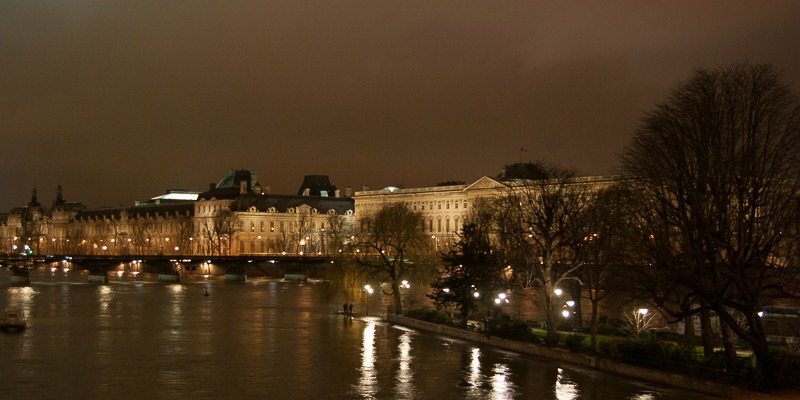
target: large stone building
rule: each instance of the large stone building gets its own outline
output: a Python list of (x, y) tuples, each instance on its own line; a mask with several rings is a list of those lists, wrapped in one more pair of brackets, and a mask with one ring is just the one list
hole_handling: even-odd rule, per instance
[(354, 203), (352, 198), (343, 195), (330, 183), (327, 176), (307, 176), (297, 195), (274, 195), (261, 187), (254, 172), (246, 170), (231, 170), (216, 184), (211, 184), (208, 190), (202, 193), (174, 190), (146, 201), (138, 201), (131, 207), (88, 209), (80, 203), (64, 201), (59, 187), (57, 199), (49, 209), (39, 204), (35, 188), (29, 205), (15, 208), (6, 214), (0, 214), (0, 253), (56, 254), (75, 255), (93, 254), (124, 255), (130, 254), (153, 255), (201, 254), (216, 255), (265, 254), (331, 254), (340, 250), (343, 242), (351, 233), (354, 217)]
[(424, 222), (423, 230), (431, 236), (432, 244), (436, 247), (448, 246), (460, 230), (467, 212), (476, 199), (489, 197), (497, 195), (501, 189), (506, 187), (502, 182), (488, 177), (482, 177), (473, 183), (430, 187), (402, 189), (394, 187), (387, 187), (380, 190), (365, 190), (354, 194), (356, 214), (357, 218), (373, 213), (386, 204), (402, 203), (412, 210), (418, 211), (422, 214)]

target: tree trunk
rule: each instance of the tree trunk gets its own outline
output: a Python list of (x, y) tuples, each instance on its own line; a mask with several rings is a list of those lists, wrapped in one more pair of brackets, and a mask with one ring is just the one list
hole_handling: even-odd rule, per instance
[(738, 358), (733, 341), (732, 336), (731, 338), (732, 333), (725, 322), (721, 322), (721, 331), (722, 335), (724, 352), (725, 352), (726, 366), (729, 371), (734, 371), (738, 360)]
[(553, 335), (557, 334), (558, 327), (557, 326), (558, 320), (556, 314), (556, 310), (554, 306), (555, 302), (553, 300), (553, 294), (549, 293), (545, 293), (545, 309), (546, 313), (547, 335)]
[(402, 316), (403, 312), (402, 298), (399, 286), (396, 280), (392, 280), (392, 288), (395, 305), (395, 313)]
[(712, 327), (711, 322), (710, 313), (707, 309), (703, 309), (700, 313), (702, 342), (704, 353), (704, 358), (709, 359), (713, 354), (714, 349), (713, 342), (714, 336)]
[(590, 338), (591, 340), (590, 347), (593, 351), (597, 351), (597, 338), (598, 324), (599, 326), (598, 319), (598, 301), (593, 299), (591, 301), (591, 329), (590, 334), (591, 332)]
[(694, 316), (688, 316), (684, 318), (684, 342), (689, 345), (694, 345), (696, 342), (696, 336), (694, 322)]
[(574, 318), (573, 323), (575, 327), (582, 327), (582, 301), (581, 303), (582, 286), (579, 282), (573, 281), (570, 285), (572, 299), (575, 303), (571, 310)]

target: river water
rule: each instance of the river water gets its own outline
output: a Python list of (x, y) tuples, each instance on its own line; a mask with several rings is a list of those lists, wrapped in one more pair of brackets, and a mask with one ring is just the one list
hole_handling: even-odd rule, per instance
[(184, 278), (180, 284), (159, 284), (155, 276), (121, 277), (106, 285), (88, 284), (86, 275), (76, 271), (40, 270), (31, 272), (31, 286), (10, 287), (10, 271), (0, 269), (0, 307), (23, 309), (28, 321), (28, 329), (21, 333), (0, 335), (0, 399), (358, 399), (708, 399), (696, 394), (559, 363), (393, 325), (366, 316), (349, 319), (337, 314), (342, 304), (327, 297), (325, 284), (257, 280), (244, 283), (226, 283), (218, 279)]

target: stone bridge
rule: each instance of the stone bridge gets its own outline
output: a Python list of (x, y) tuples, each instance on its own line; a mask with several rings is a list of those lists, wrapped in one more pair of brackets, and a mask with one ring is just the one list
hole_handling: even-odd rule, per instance
[(30, 271), (37, 268), (56, 267), (74, 270), (86, 270), (89, 274), (89, 282), (108, 283), (109, 273), (130, 273), (134, 275), (141, 273), (158, 273), (160, 282), (179, 282), (181, 275), (191, 274), (206, 275), (224, 275), (226, 281), (246, 281), (248, 275), (253, 276), (282, 277), (288, 280), (304, 280), (310, 277), (322, 277), (327, 266), (345, 261), (342, 257), (285, 255), (259, 256), (142, 256), (113, 256), (91, 255), (69, 256), (60, 255), (34, 256), (12, 255), (14, 256), (0, 256), (0, 266), (7, 267), (12, 271), (11, 284), (30, 284)]

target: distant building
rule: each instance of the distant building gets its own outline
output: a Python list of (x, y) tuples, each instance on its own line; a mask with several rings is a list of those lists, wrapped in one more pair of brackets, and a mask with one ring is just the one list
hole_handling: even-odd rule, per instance
[(197, 252), (201, 254), (335, 254), (342, 250), (344, 240), (351, 235), (354, 218), (354, 202), (352, 198), (342, 197), (325, 175), (306, 176), (297, 195), (277, 195), (268, 193), (260, 186), (254, 173), (244, 170), (231, 170), (218, 184), (210, 186), (209, 190), (200, 194), (195, 206), (195, 230), (198, 234)]
[(237, 255), (244, 254), (334, 254), (341, 250), (345, 239), (351, 235), (354, 216), (354, 202), (352, 198), (342, 197), (325, 175), (306, 176), (298, 195), (273, 195), (259, 185), (255, 171), (231, 170), (216, 184), (211, 184), (208, 190), (202, 193), (174, 189), (145, 201), (138, 201), (131, 207), (88, 209), (80, 203), (64, 201), (60, 185), (57, 197), (48, 211), (39, 203), (35, 188), (29, 205), (15, 208), (6, 214), (0, 214), (0, 252), (11, 253), (26, 251), (37, 254), (107, 254), (111, 255), (140, 254), (209, 254)]
[(425, 225), (421, 229), (431, 236), (432, 244), (437, 248), (446, 248), (452, 244), (455, 236), (462, 228), (466, 214), (474, 200), (498, 195), (500, 190), (506, 187), (503, 183), (489, 177), (483, 177), (470, 184), (402, 189), (390, 186), (380, 190), (367, 190), (356, 192), (354, 196), (357, 218), (372, 214), (385, 204), (394, 203), (403, 203), (412, 210), (421, 212)]

